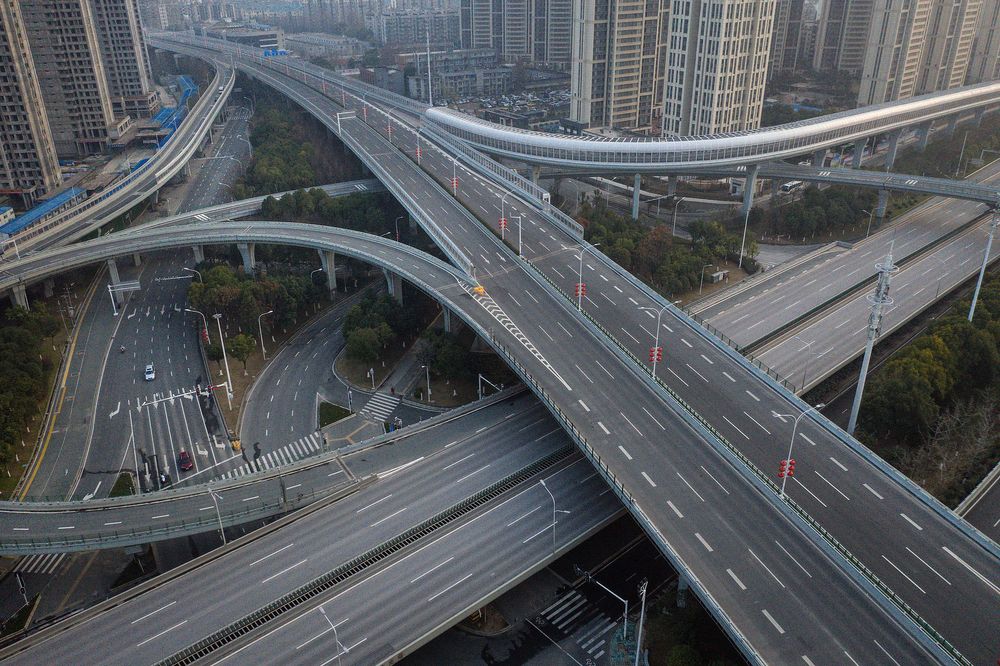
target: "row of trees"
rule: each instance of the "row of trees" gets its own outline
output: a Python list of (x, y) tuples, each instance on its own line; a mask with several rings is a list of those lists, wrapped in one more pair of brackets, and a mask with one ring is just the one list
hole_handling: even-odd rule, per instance
[[(704, 266), (739, 254), (741, 237), (729, 232), (717, 221), (697, 221), (688, 226), (693, 240), (689, 246), (676, 242), (669, 225), (659, 224), (651, 228), (640, 226), (629, 218), (609, 210), (602, 205), (594, 206), (585, 202), (580, 209), (581, 222), (586, 225), (586, 238), (593, 243), (599, 243), (605, 254), (661, 293), (676, 294), (698, 288)], [(756, 253), (756, 242), (750, 242), (747, 255), (753, 257)]]
[(6, 464), (14, 459), (15, 449), (21, 442), (31, 421), (38, 416), (40, 401), (44, 399), (53, 368), (49, 360), (42, 355), (42, 345), (56, 334), (59, 328), (58, 317), (48, 313), (42, 304), (36, 304), (32, 312), (16, 307), (7, 310), (5, 319), (0, 326), (0, 357), (3, 361), (0, 365), (0, 463)]
[(970, 323), (961, 310), (937, 321), (921, 336), (890, 359), (870, 383), (863, 405), (861, 422), (865, 431), (881, 439), (911, 446), (919, 445), (933, 430), (942, 411), (988, 387), (1000, 383), (1000, 278), (994, 277), (984, 283), (976, 311), (975, 321)]
[(285, 275), (275, 276), (248, 276), (224, 264), (213, 265), (203, 265), (199, 267), (203, 281), (193, 281), (188, 290), (188, 301), (192, 307), (210, 316), (215, 313), (223, 313), (224, 321), (231, 325), (236, 324), (241, 330), (256, 331), (258, 316), (262, 313), (273, 310), (268, 320), (274, 325), (286, 326), (294, 320), (297, 314), (326, 297), (324, 288), (315, 284), (306, 276)]
[(755, 208), (751, 211), (750, 224), (756, 229), (766, 229), (769, 235), (787, 235), (796, 238), (841, 231), (860, 222), (867, 223), (869, 215), (868, 211), (874, 210), (877, 194), (871, 190), (860, 190), (843, 186), (834, 186), (821, 190), (808, 186), (803, 193), (802, 198), (786, 205), (776, 205), (768, 209)]
[[(957, 169), (961, 174), (967, 167), (970, 172), (979, 167), (977, 161), (984, 150), (996, 151), (1000, 149), (1000, 117), (986, 116), (978, 128), (968, 126), (960, 127), (956, 132), (955, 137), (931, 141), (923, 152), (913, 149), (907, 150), (898, 157), (893, 168), (894, 172), (953, 178)], [(997, 155), (987, 153), (983, 158), (987, 161), (995, 159)], [(940, 135), (944, 131), (939, 129), (936, 135)], [(961, 156), (962, 163), (958, 164)]]
[(348, 311), (344, 321), (343, 331), (346, 345), (346, 354), (351, 358), (364, 362), (372, 362), (378, 359), (382, 349), (398, 336), (414, 331), (420, 324), (419, 299), (406, 299), (402, 306), (386, 294), (373, 294), (369, 293)]
[(313, 167), (314, 147), (297, 136), (292, 121), (276, 108), (257, 109), (249, 141), (255, 148), (253, 160), (242, 181), (234, 190), (234, 195), (239, 198), (272, 192), (286, 191), (315, 184), (318, 178)]
[[(307, 189), (300, 189), (279, 199), (269, 195), (262, 203), (260, 218), (268, 220), (291, 221), (340, 227), (370, 233), (380, 233), (385, 231), (388, 220), (387, 213), (394, 213), (394, 218), (406, 214), (394, 199), (386, 193), (370, 194), (355, 194), (333, 198), (320, 188)], [(401, 220), (400, 231), (401, 237), (407, 234), (406, 220)]]

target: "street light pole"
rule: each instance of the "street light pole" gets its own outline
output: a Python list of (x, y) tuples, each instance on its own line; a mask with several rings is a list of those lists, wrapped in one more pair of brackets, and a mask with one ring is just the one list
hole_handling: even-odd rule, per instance
[(266, 353), (263, 336), (262, 327), (262, 317), (268, 315), (273, 314), (273, 309), (259, 315), (258, 320), (260, 340), (263, 358), (266, 362)]
[(324, 608), (320, 605), (319, 611), (328, 622), (335, 635), (335, 642), (337, 646), (337, 655), (338, 665), (342, 665), (342, 653), (347, 651), (343, 647), (342, 643), (339, 641), (339, 637), (337, 631), (336, 626), (329, 618), (326, 613)]
[(672, 236), (676, 236), (676, 227), (678, 207), (681, 202), (684, 201), (684, 197), (679, 197), (675, 202), (673, 211), (672, 220)]
[[(738, 264), (738, 268), (742, 268), (742, 262), (745, 248), (749, 217), (752, 206), (747, 206), (744, 222), (744, 228), (742, 237), (740, 254)], [(747, 186), (751, 185), (748, 178)]]
[(222, 313), (217, 313), (212, 315), (216, 319), (217, 323), (220, 340), (220, 344), (223, 355), (227, 381), (227, 391), (226, 391), (229, 408), (231, 411), (232, 382), (228, 364), (228, 360), (221, 327), (221, 323)]
[(227, 542), (223, 525), (215, 491), (209, 486), (205, 486), (212, 500), (216, 510), (220, 533), (224, 546)]
[(181, 270), (194, 273), (197, 275), (199, 283), (203, 283), (203, 279), (201, 274), (198, 270), (185, 267), (181, 267)]
[(898, 267), (894, 266), (892, 262), (892, 244), (883, 263), (876, 264), (879, 274), (876, 290), (867, 296), (867, 300), (872, 304), (872, 310), (869, 317), (867, 340), (864, 356), (847, 429), (848, 434), (853, 434), (857, 420), (875, 339), (881, 332), (883, 306), (891, 305), (893, 301), (889, 294), (891, 275), (898, 271)]
[(518, 257), (522, 256), (522, 215), (512, 215), (511, 219), (517, 218), (518, 222)]
[(599, 242), (591, 245), (580, 245), (579, 264), (577, 289), (578, 307), (578, 311), (582, 311), (583, 283), (582, 276), (583, 258), (588, 247), (595, 248), (601, 244)]
[(645, 608), (646, 592), (649, 581), (644, 579), (639, 586), (639, 590), (641, 601), (641, 606), (639, 624), (637, 629), (636, 644), (636, 652), (634, 666), (639, 666), (639, 662), (641, 651), (642, 634), (643, 628)]
[[(654, 348), (655, 352), (659, 351), (658, 337), (660, 332), (660, 324), (662, 315), (668, 306), (664, 306), (658, 311), (657, 318), (656, 329), (654, 337)], [(655, 379), (656, 376), (656, 367), (659, 354), (654, 352), (652, 363), (652, 374)], [(639, 307), (640, 310), (654, 311), (654, 309), (649, 307)]]
[(969, 322), (973, 321), (975, 309), (986, 269), (989, 259), (993, 238), (1000, 222), (996, 208), (994, 208), (990, 228), (988, 234), (986, 247), (981, 268), (974, 293), (968, 317)]
[[(791, 460), (797, 427), (800, 420), (811, 411), (817, 411), (821, 409), (825, 406), (825, 403), (820, 403), (811, 407), (810, 407), (797, 416), (794, 421), (792, 434), (789, 446), (788, 455), (786, 460)], [(780, 496), (783, 500), (785, 496), (785, 484), (787, 480), (788, 474), (782, 477), (782, 483), (780, 492)]]
[(421, 365), (424, 370), (425, 368), (427, 391), (427, 398), (428, 402), (431, 402), (431, 387), (429, 377), (429, 365)]
[(592, 582), (600, 587), (606, 592), (614, 597), (624, 604), (623, 627), (623, 640), (627, 640), (627, 628), (628, 606), (628, 600), (623, 598), (598, 581), (589, 571), (582, 570), (578, 566), (574, 565), (574, 570), (577, 575), (581, 575), (587, 578), (588, 582)]
[(555, 554), (556, 548), (556, 534), (555, 530), (556, 520), (556, 513), (570, 514), (571, 512), (567, 510), (557, 510), (554, 496), (550, 489), (547, 486), (544, 479), (539, 479), (540, 483), (543, 488), (550, 496), (552, 503), (552, 553)]
[(402, 219), (406, 216), (397, 216), (395, 219), (395, 227), (396, 241), (400, 243), (400, 235), (398, 223), (400, 219)]
[(705, 268), (708, 268), (713, 266), (713, 264), (708, 264), (703, 266), (701, 272), (701, 276), (699, 290), (699, 296), (702, 292), (703, 288), (704, 274)]
[(870, 230), (873, 219), (874, 212), (866, 209), (862, 209), (861, 212), (869, 214), (869, 219), (865, 238), (869, 238)]

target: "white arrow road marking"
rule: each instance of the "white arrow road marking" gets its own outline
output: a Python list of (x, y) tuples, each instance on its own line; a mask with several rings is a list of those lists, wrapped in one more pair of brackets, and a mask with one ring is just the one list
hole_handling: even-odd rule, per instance
[(112, 412), (109, 413), (109, 419), (112, 418), (119, 413), (120, 409), (121, 403), (119, 400), (116, 407)]

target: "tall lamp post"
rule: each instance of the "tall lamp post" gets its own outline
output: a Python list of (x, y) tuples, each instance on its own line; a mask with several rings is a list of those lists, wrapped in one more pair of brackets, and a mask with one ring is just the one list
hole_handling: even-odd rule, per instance
[(198, 270), (190, 268), (185, 267), (181, 267), (181, 270), (193, 273), (197, 275), (199, 283), (203, 283), (203, 279), (201, 274)]
[(218, 503), (217, 500), (222, 496), (218, 496), (211, 486), (206, 485), (206, 488), (213, 502), (217, 515), (220, 533), (224, 546), (227, 543)]
[(701, 276), (699, 290), (699, 296), (702, 292), (703, 288), (704, 277), (704, 273), (705, 269), (713, 266), (713, 264), (708, 264), (703, 266), (701, 272)]
[(582, 570), (578, 565), (574, 565), (574, 572), (579, 576), (584, 576), (587, 580), (599, 586), (606, 592), (617, 599), (624, 604), (623, 625), (623, 640), (627, 640), (627, 628), (628, 606), (628, 601), (617, 594), (598, 581), (589, 571)]
[(342, 654), (347, 651), (339, 640), (339, 638), (335, 624), (328, 617), (324, 608), (320, 605), (319, 611), (327, 621), (334, 633), (337, 647), (337, 655), (338, 665), (342, 664)]
[(578, 258), (579, 260), (578, 281), (577, 286), (578, 311), (582, 310), (582, 298), (584, 294), (584, 284), (582, 278), (582, 271), (584, 255), (588, 248), (597, 248), (601, 243), (595, 243), (593, 244), (589, 244), (581, 245)]
[(988, 233), (987, 242), (980, 271), (969, 312), (968, 321), (972, 322), (974, 315), (975, 309), (986, 269), (989, 259), (993, 238), (1000, 222), (1000, 218), (998, 218), (998, 213), (997, 208), (993, 208), (990, 229)]
[(263, 359), (266, 361), (266, 351), (264, 343), (262, 328), (262, 318), (268, 315), (273, 314), (273, 310), (269, 310), (269, 311), (262, 313), (258, 316), (258, 323), (259, 329), (260, 341), (262, 352)]
[[(821, 409), (825, 406), (825, 403), (820, 403), (811, 407), (810, 407), (797, 416), (794, 421), (792, 434), (789, 446), (788, 455), (786, 459), (788, 461), (792, 461), (792, 455), (798, 423), (805, 415), (812, 411), (817, 411)], [(781, 498), (785, 498), (785, 484), (789, 475), (791, 474), (785, 473), (782, 477), (782, 481), (780, 493)], [(790, 415), (782, 415), (785, 416), (792, 416)]]
[(543, 488), (550, 496), (552, 503), (552, 551), (555, 555), (556, 547), (556, 533), (555, 529), (556, 521), (556, 513), (569, 514), (572, 512), (568, 510), (557, 510), (554, 496), (550, 489), (547, 486), (544, 479), (539, 479), (540, 483)]
[(425, 369), (426, 378), (427, 394), (427, 401), (431, 403), (431, 387), (429, 377), (429, 365), (421, 365), (422, 369)]
[(869, 217), (866, 234), (865, 238), (868, 238), (870, 234), (871, 224), (872, 224), (874, 212), (866, 209), (862, 209), (861, 212), (864, 213), (868, 213)]
[[(657, 363), (662, 357), (662, 349), (659, 345), (658, 339), (661, 327), (661, 318), (664, 311), (666, 310), (668, 306), (664, 306), (657, 312), (657, 318), (656, 329), (654, 337), (654, 346), (651, 352), (652, 370), (652, 374), (655, 379), (656, 375), (656, 367)], [(647, 307), (641, 307), (638, 309), (652, 312), (657, 311), (653, 308)]]

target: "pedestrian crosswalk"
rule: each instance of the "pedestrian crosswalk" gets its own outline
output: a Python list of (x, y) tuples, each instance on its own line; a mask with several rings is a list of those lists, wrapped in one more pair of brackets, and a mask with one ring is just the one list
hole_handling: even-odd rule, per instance
[(400, 397), (383, 393), (376, 393), (360, 411), (359, 413), (366, 418), (378, 421), (386, 421), (401, 401)]
[(66, 556), (66, 553), (49, 553), (32, 555), (21, 558), (15, 566), (13, 571), (24, 573), (53, 574)]
[(320, 452), (322, 443), (322, 436), (317, 432), (263, 455), (254, 462), (248, 463), (233, 469), (220, 476), (221, 479), (231, 479), (289, 464), (300, 459)]
[(596, 606), (576, 590), (572, 590), (540, 613), (542, 621), (562, 636), (571, 636), (576, 644), (596, 661), (605, 654), (608, 632), (617, 625), (617, 620), (610, 619)]

